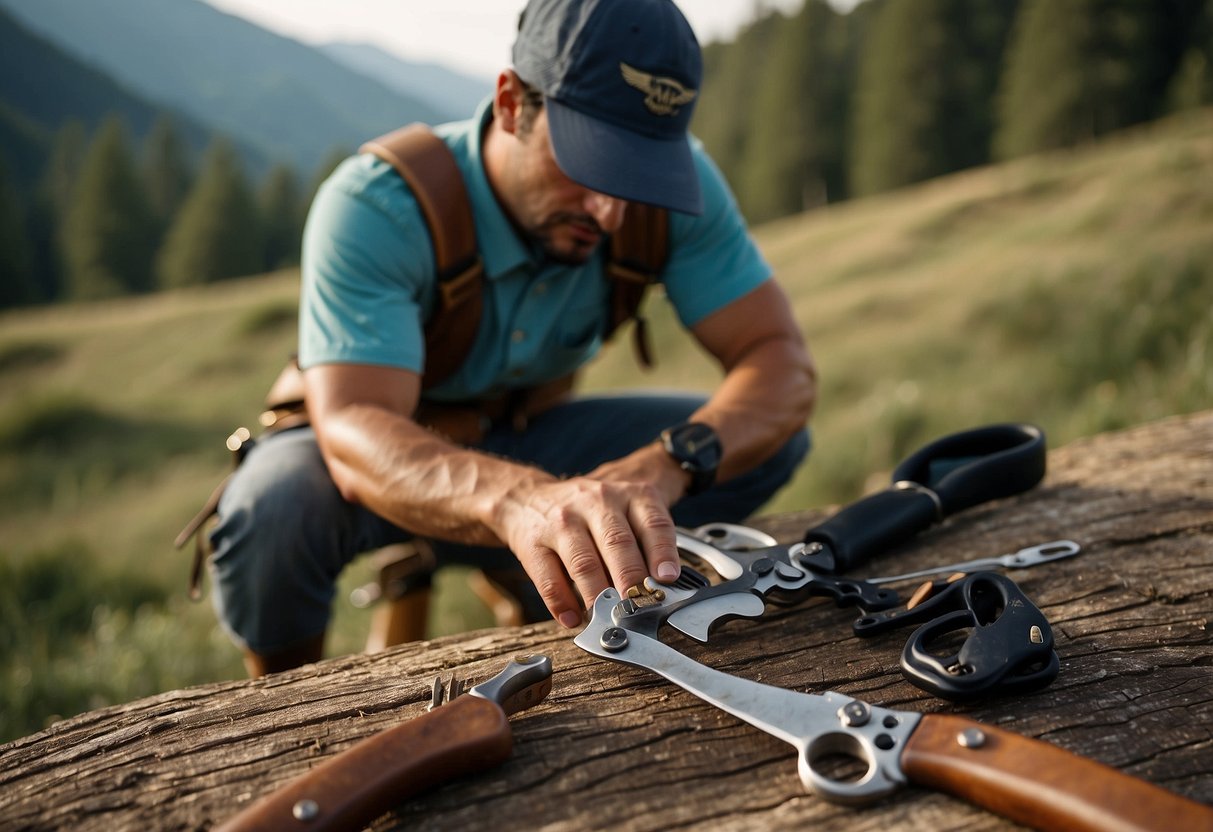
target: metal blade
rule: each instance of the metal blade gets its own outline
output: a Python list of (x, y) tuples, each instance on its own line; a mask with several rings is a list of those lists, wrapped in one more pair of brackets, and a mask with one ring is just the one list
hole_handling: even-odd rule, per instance
[(713, 597), (679, 609), (669, 615), (665, 623), (691, 638), (704, 643), (708, 642), (710, 630), (716, 625), (739, 617), (760, 618), (766, 609), (762, 599), (748, 592)]
[(1068, 540), (1059, 540), (1026, 548), (1010, 554), (955, 563), (897, 575), (865, 579), (868, 583), (877, 584), (897, 582), (938, 574), (977, 571), (990, 568), (1003, 567), (1015, 569), (1024, 568), (1076, 555), (1082, 550), (1078, 543)]

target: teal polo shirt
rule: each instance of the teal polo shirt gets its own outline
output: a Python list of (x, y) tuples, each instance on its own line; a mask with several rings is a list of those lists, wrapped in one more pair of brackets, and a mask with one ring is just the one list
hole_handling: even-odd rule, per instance
[[(371, 154), (359, 154), (344, 161), (319, 189), (308, 217), (303, 241), (299, 358), (302, 367), (333, 363), (382, 365), (421, 372), (424, 365), (424, 324), (435, 303), (435, 271), (433, 249), (418, 203), (397, 171)], [(481, 160), (481, 135), (491, 116), (491, 99), (483, 103), (473, 119), (435, 128), (457, 158), (472, 205), (476, 237), (485, 267), (482, 323), (466, 361), (450, 378), (425, 393), (426, 399), (460, 401), (498, 395), (512, 388), (533, 386), (568, 374), (590, 360), (600, 349), (608, 318), (608, 286), (601, 257), (578, 266), (549, 262), (538, 247), (519, 237), (491, 191)], [(696, 140), (693, 148), (706, 210), (700, 217), (671, 212), (669, 260), (660, 280), (682, 323), (689, 327), (769, 279), (771, 270), (755, 246), (723, 177)]]

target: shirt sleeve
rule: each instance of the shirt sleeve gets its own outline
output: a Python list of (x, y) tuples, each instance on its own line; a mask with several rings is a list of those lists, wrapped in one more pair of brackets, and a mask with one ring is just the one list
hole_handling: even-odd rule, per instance
[(699, 216), (670, 212), (670, 228), (671, 238), (670, 257), (662, 278), (666, 293), (684, 326), (691, 327), (709, 315), (750, 292), (771, 277), (772, 270), (755, 244), (725, 179), (697, 140), (693, 144), (705, 211)]
[(391, 169), (365, 155), (346, 160), (320, 189), (310, 211), (303, 239), (299, 358), (302, 368), (327, 363), (358, 363), (389, 366), (422, 372), (424, 361), (423, 320), (433, 301), (433, 250), (415, 200)]

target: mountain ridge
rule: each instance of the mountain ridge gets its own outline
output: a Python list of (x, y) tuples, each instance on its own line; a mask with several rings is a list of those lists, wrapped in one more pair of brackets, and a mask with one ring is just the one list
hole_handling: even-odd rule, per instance
[(420, 62), (403, 59), (373, 44), (355, 41), (335, 41), (322, 44), (317, 48), (326, 55), (356, 71), (375, 79), (401, 92), (425, 101), (438, 108), (449, 110), (453, 118), (467, 118), (493, 89), (494, 79), (475, 77), (432, 62)]
[(311, 170), (340, 149), (353, 150), (361, 141), (411, 121), (437, 123), (458, 115), (439, 110), (353, 70), (312, 47), (268, 31), (197, 0), (107, 0), (105, 4), (60, 0), (0, 0), (2, 6), (34, 33), (154, 103), (178, 109), (277, 160)]

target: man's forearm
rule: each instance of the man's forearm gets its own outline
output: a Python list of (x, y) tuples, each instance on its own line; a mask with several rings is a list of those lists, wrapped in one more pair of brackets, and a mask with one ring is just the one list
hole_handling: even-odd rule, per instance
[(718, 472), (719, 480), (726, 480), (750, 470), (777, 452), (788, 439), (808, 421), (816, 401), (816, 368), (807, 350), (799, 339), (780, 337), (758, 343), (734, 364), (714, 394), (691, 418), (711, 424), (719, 436), (724, 453)]
[(347, 500), (364, 506), (392, 522), (417, 534), (477, 545), (504, 545), (490, 523), (496, 505), (508, 494), (532, 484), (555, 481), (552, 476), (540, 470), (457, 446), (409, 419), (374, 405), (349, 405), (327, 417), (316, 429), (332, 477)]

